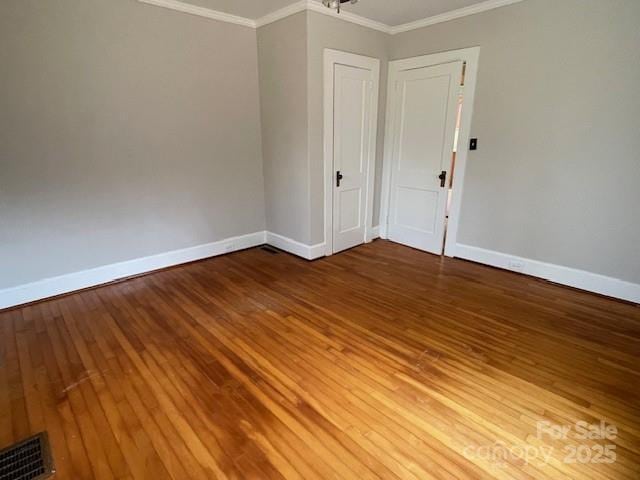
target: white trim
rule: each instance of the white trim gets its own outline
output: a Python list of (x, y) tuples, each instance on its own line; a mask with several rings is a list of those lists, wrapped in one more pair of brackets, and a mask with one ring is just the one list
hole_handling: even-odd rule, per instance
[(305, 10), (309, 10), (389, 34), (393, 35), (429, 26), (476, 14), (517, 3), (524, 0), (489, 0), (473, 5), (404, 24), (392, 26), (343, 10), (338, 14), (335, 10), (327, 8), (318, 1), (308, 0), (300, 0), (300, 1), (264, 16), (255, 21), (256, 27), (260, 27), (269, 24)]
[(281, 9), (275, 11), (260, 18), (255, 21), (256, 27), (260, 27), (277, 21), (302, 11), (312, 11), (338, 19), (353, 23), (389, 34), (392, 28), (387, 25), (349, 12), (341, 11), (340, 15), (334, 10), (326, 7), (317, 1), (309, 0), (301, 0)]
[(255, 20), (249, 18), (238, 16), (176, 0), (136, 0), (140, 2), (189, 14), (211, 19), (253, 28), (258, 28), (303, 11), (312, 11), (389, 34), (393, 35), (460, 18), (520, 2), (524, 0), (489, 0), (463, 8), (400, 25), (392, 26), (343, 10), (339, 15), (335, 10), (328, 8), (315, 0), (302, 0), (268, 14)]
[(371, 70), (373, 77), (370, 124), (370, 138), (368, 151), (365, 212), (365, 235), (362, 243), (370, 242), (373, 238), (372, 234), (373, 224), (373, 209), (375, 162), (377, 147), (377, 136), (380, 70), (380, 60), (375, 58), (345, 52), (331, 49), (324, 49), (324, 92), (323, 96), (324, 108), (324, 141), (323, 157), (324, 169), (324, 243), (326, 247), (326, 256), (333, 255), (333, 214), (334, 170), (333, 165), (334, 133), (334, 64), (341, 64)]
[(480, 52), (480, 47), (473, 47), (464, 49), (438, 53), (389, 62), (389, 74), (387, 98), (385, 144), (383, 164), (380, 228), (381, 238), (388, 238), (388, 226), (393, 148), (392, 137), (396, 120), (393, 105), (394, 99), (395, 79), (399, 71), (431, 66), (460, 61), (466, 62), (465, 85), (463, 89), (463, 103), (453, 183), (452, 199), (445, 242), (445, 255), (452, 257), (456, 255), (457, 236), (464, 185), (464, 179), (468, 155), (468, 148), (470, 137)]
[(307, 0), (307, 9), (313, 11), (342, 20), (389, 34), (391, 31), (391, 27), (383, 23), (342, 10), (339, 14), (334, 10), (326, 7), (320, 3), (312, 0)]
[(31, 283), (0, 290), (0, 309), (9, 308), (36, 301), (93, 287), (166, 268), (259, 246), (264, 244), (268, 244), (308, 260), (313, 260), (324, 256), (325, 244), (309, 246), (275, 233), (260, 231), (215, 242), (112, 264), (41, 280)]
[(514, 271), (580, 289), (640, 304), (640, 285), (610, 277), (572, 268), (525, 258), (467, 245), (457, 244), (456, 257), (469, 260), (503, 269)]
[(393, 35), (429, 26), (480, 13), (505, 6), (521, 2), (524, 0), (488, 0), (483, 2), (433, 16), (416, 21), (400, 25), (389, 27), (389, 33)]
[[(129, 277), (151, 272), (165, 268), (258, 246), (266, 243), (308, 260), (323, 258), (326, 247), (324, 243), (310, 246), (271, 232), (256, 232), (254, 233), (230, 238), (216, 242), (104, 266), (51, 278), (11, 288), (0, 290), (0, 309), (8, 308), (35, 301), (92, 287)], [(504, 269), (515, 271), (561, 284), (633, 302), (640, 303), (640, 285), (602, 275), (471, 246), (457, 244), (456, 257)], [(378, 237), (380, 226), (375, 226), (371, 231), (372, 240)]]
[(380, 227), (379, 225), (377, 226), (372, 227), (370, 237), (370, 241), (380, 238)]
[(298, 13), (307, 10), (308, 6), (307, 4), (307, 0), (302, 0), (287, 6), (275, 11), (257, 19), (255, 22), (257, 28), (270, 24)]
[(11, 307), (95, 286), (121, 279), (165, 268), (253, 247), (264, 244), (266, 239), (266, 233), (262, 231), (188, 248), (103, 266), (87, 270), (72, 273), (6, 289), (0, 291), (0, 309)]
[(266, 243), (287, 252), (308, 260), (314, 260), (325, 256), (325, 243), (310, 246), (281, 235), (270, 232), (266, 232)]
[(139, 2), (165, 8), (180, 12), (202, 17), (252, 28), (256, 28), (256, 22), (251, 19), (226, 13), (176, 0), (138, 0)]
[(257, 28), (277, 21), (303, 11), (313, 11), (336, 18), (386, 33), (390, 33), (390, 26), (358, 15), (343, 11), (338, 15), (336, 11), (323, 6), (322, 4), (312, 0), (301, 0), (288, 6), (268, 14), (255, 20), (249, 18), (238, 16), (176, 0), (137, 0), (140, 2), (189, 14), (211, 19), (253, 28)]

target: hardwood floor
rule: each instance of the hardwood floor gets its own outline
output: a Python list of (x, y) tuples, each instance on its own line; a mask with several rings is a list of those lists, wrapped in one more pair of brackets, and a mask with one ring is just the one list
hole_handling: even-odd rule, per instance
[[(378, 241), (312, 264), (283, 253), (275, 255), (260, 249), (248, 250), (14, 310), (0, 313), (0, 448), (42, 430), (49, 431), (59, 479), (343, 478), (464, 479), (489, 478), (640, 479), (640, 307), (458, 260), (444, 259), (386, 242)], [(577, 420), (595, 424), (602, 420), (618, 428), (614, 439), (577, 440)], [(537, 422), (573, 427), (565, 440), (537, 434)], [(578, 460), (602, 460), (615, 451), (615, 463), (571, 463), (571, 448), (578, 446)]]

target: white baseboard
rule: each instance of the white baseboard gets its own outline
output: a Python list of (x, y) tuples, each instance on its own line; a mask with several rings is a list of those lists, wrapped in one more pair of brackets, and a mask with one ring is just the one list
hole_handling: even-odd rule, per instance
[(368, 240), (368, 241), (372, 241), (378, 238), (381, 238), (380, 227), (379, 225), (371, 228), (370, 233)]
[(269, 232), (261, 231), (211, 243), (103, 266), (41, 280), (31, 283), (0, 290), (0, 310), (104, 284), (125, 278), (146, 273), (165, 268), (258, 246), (266, 243), (308, 260), (313, 260), (325, 256), (325, 244), (309, 246), (283, 236)]
[(0, 309), (7, 308), (67, 293), (164, 268), (249, 248), (264, 244), (266, 239), (265, 231), (230, 238), (211, 243), (113, 264), (42, 280), (6, 289), (0, 291)]
[(326, 247), (324, 243), (311, 246), (307, 245), (286, 237), (270, 232), (266, 232), (266, 243), (287, 252), (306, 259), (309, 260), (314, 260), (325, 256), (325, 251)]
[(640, 285), (610, 277), (585, 271), (529, 259), (472, 246), (456, 244), (456, 257), (469, 260), (488, 265), (517, 272), (551, 281), (560, 284), (640, 304)]
[[(182, 264), (261, 245), (266, 243), (308, 260), (318, 259), (325, 256), (325, 243), (310, 246), (274, 233), (261, 231), (220, 241), (95, 268), (42, 280), (27, 284), (0, 290), (0, 309), (7, 308), (87, 288), (164, 268)], [(640, 303), (640, 285), (606, 276), (466, 245), (458, 244), (455, 249), (457, 257), (549, 280), (561, 284), (633, 302)], [(373, 228), (371, 237), (376, 238), (381, 234), (378, 226)]]

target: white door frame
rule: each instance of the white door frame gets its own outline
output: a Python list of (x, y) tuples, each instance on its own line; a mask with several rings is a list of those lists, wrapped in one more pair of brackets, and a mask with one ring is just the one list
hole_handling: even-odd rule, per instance
[(375, 58), (345, 52), (331, 49), (324, 49), (324, 184), (324, 215), (326, 256), (333, 255), (333, 198), (335, 175), (333, 159), (334, 147), (334, 65), (338, 64), (369, 69), (373, 72), (373, 79), (371, 107), (369, 156), (366, 161), (367, 172), (365, 214), (365, 233), (363, 243), (371, 242), (373, 238), (373, 205), (375, 164), (377, 140), (377, 131), (380, 75), (380, 60)]
[(449, 215), (444, 251), (446, 256), (452, 257), (456, 255), (457, 236), (468, 150), (480, 52), (480, 46), (393, 61), (389, 62), (389, 75), (387, 101), (382, 187), (380, 221), (380, 238), (388, 238), (388, 224), (390, 199), (393, 151), (393, 139), (394, 125), (396, 121), (393, 103), (395, 97), (394, 92), (398, 72), (405, 70), (421, 68), (459, 61), (466, 62), (465, 83), (463, 90), (463, 103), (453, 183), (451, 207)]

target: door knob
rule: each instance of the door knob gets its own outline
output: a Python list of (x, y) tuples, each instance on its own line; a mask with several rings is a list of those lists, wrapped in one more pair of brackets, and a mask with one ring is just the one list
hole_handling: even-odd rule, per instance
[(441, 182), (441, 186), (443, 189), (446, 185), (446, 181), (447, 173), (446, 171), (442, 171), (438, 178), (439, 178)]
[(340, 187), (341, 180), (343, 179), (343, 176), (340, 171), (337, 171), (336, 176), (337, 183), (337, 187)]

